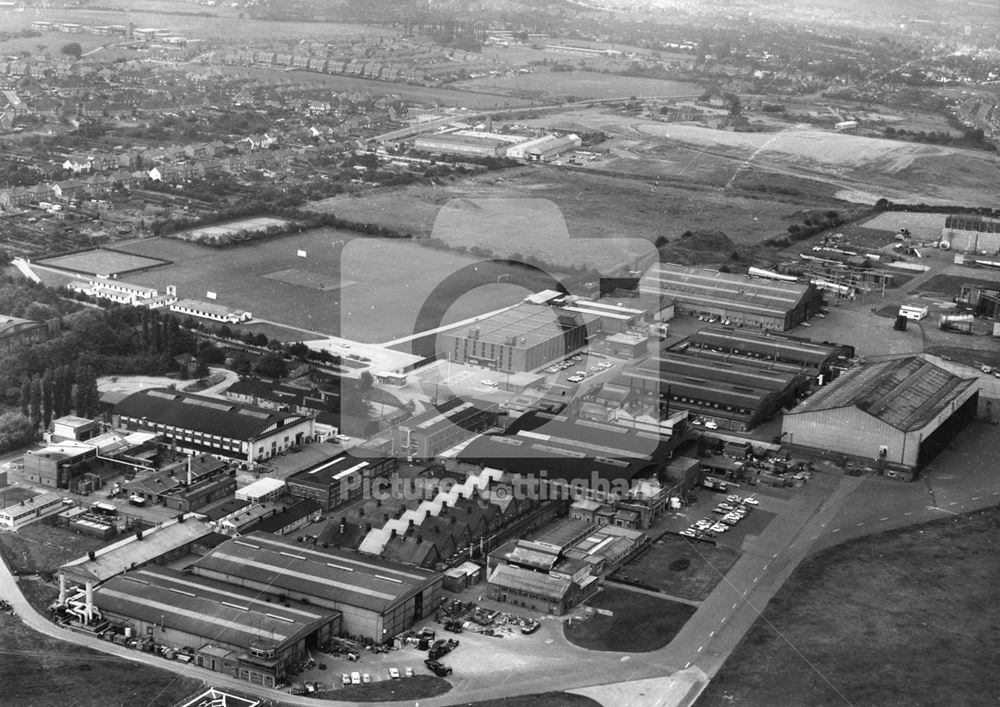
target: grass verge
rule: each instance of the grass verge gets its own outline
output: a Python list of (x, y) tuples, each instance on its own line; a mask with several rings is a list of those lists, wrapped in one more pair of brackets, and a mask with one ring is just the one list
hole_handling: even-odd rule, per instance
[(803, 563), (775, 597), (700, 698), (697, 707), (738, 706), (931, 704), (970, 705), (995, 704), (995, 696), (1000, 693), (1000, 674), (992, 667), (1000, 650), (1000, 613), (996, 605), (996, 588), (1000, 579), (1000, 568), (996, 561), (1000, 509), (993, 509), (854, 540), (821, 553)]
[(609, 586), (586, 604), (590, 607), (609, 612), (605, 614), (596, 612), (588, 618), (569, 621), (564, 625), (564, 635), (575, 645), (592, 650), (627, 652), (649, 652), (667, 645), (695, 611), (694, 607), (647, 594)]
[(345, 687), (341, 689), (317, 693), (317, 697), (329, 700), (363, 702), (400, 701), (410, 701), (430, 698), (447, 693), (451, 688), (451, 684), (444, 679), (429, 675), (416, 675), (395, 680), (384, 680), (365, 685)]

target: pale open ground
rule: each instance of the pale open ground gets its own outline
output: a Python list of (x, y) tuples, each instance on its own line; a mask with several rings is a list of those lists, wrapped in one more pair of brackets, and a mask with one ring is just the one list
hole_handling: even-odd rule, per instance
[(938, 240), (944, 227), (947, 214), (941, 213), (884, 212), (862, 224), (864, 227), (894, 233), (898, 232), (902, 228), (908, 228), (913, 238), (921, 240)]
[(215, 238), (244, 231), (254, 232), (264, 230), (272, 226), (283, 226), (287, 224), (287, 220), (269, 217), (257, 217), (228, 223), (202, 227), (179, 233), (174, 236), (186, 240), (198, 240), (206, 238)]

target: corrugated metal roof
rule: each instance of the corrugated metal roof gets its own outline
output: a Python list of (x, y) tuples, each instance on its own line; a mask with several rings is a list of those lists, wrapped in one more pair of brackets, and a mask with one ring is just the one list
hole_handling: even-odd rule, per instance
[(489, 579), (489, 583), (510, 589), (559, 600), (566, 596), (573, 584), (570, 579), (553, 577), (549, 575), (508, 565), (497, 565)]
[(316, 548), (258, 531), (223, 544), (193, 565), (192, 570), (197, 574), (201, 570), (224, 573), (288, 591), (295, 591), (349, 605), (382, 612), (397, 602), (422, 590), (438, 577), (436, 573), (341, 550)]
[(294, 643), (337, 614), (334, 610), (318, 608), (291, 601), (287, 607), (277, 601), (268, 603), (260, 592), (243, 589), (209, 579), (185, 574), (163, 567), (150, 567), (113, 578), (94, 591), (95, 605), (101, 610), (174, 629), (232, 646), (247, 648), (252, 641), (259, 639), (273, 640), (281, 646)]
[(798, 414), (853, 406), (902, 431), (917, 429), (925, 425), (976, 382), (973, 378), (961, 378), (933, 364), (918, 355), (863, 365), (850, 370), (806, 400), (788, 414)]
[(195, 430), (203, 433), (244, 440), (252, 439), (273, 427), (290, 425), (308, 419), (301, 415), (270, 410), (225, 400), (164, 389), (149, 389), (132, 394), (115, 406), (114, 414), (138, 419), (142, 419), (172, 427)]

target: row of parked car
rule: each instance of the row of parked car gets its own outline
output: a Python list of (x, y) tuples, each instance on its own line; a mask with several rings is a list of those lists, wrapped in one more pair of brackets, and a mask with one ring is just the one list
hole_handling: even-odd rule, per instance
[(707, 540), (711, 540), (726, 532), (749, 514), (760, 502), (754, 497), (741, 497), (735, 493), (727, 496), (725, 501), (719, 503), (712, 511), (720, 518), (709, 517), (701, 519), (679, 533), (683, 536)]

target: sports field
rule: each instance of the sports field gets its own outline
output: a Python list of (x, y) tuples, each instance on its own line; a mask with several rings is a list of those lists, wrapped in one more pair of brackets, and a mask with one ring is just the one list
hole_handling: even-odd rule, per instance
[[(472, 256), (430, 249), (411, 241), (359, 238), (353, 233), (327, 228), (221, 249), (171, 239), (159, 238), (129, 242), (119, 247), (137, 255), (167, 258), (174, 264), (138, 274), (128, 281), (159, 288), (176, 284), (179, 297), (203, 297), (206, 289), (218, 293), (218, 304), (253, 311), (255, 321), (278, 322), (292, 327), (362, 342), (381, 342), (411, 334), (422, 308), (426, 319), (440, 317), (444, 323), (462, 320), (519, 301), (528, 293), (523, 287), (496, 283), (509, 268), (481, 264)], [(433, 300), (429, 313), (423, 305), (429, 297)], [(463, 275), (445, 282), (456, 271)], [(301, 339), (318, 339), (303, 332)], [(474, 285), (485, 285), (466, 293)]]
[(99, 249), (41, 260), (37, 264), (79, 273), (94, 275), (112, 275), (128, 273), (137, 270), (155, 267), (166, 264), (166, 260), (154, 257), (146, 257), (134, 254), (103, 249)]

